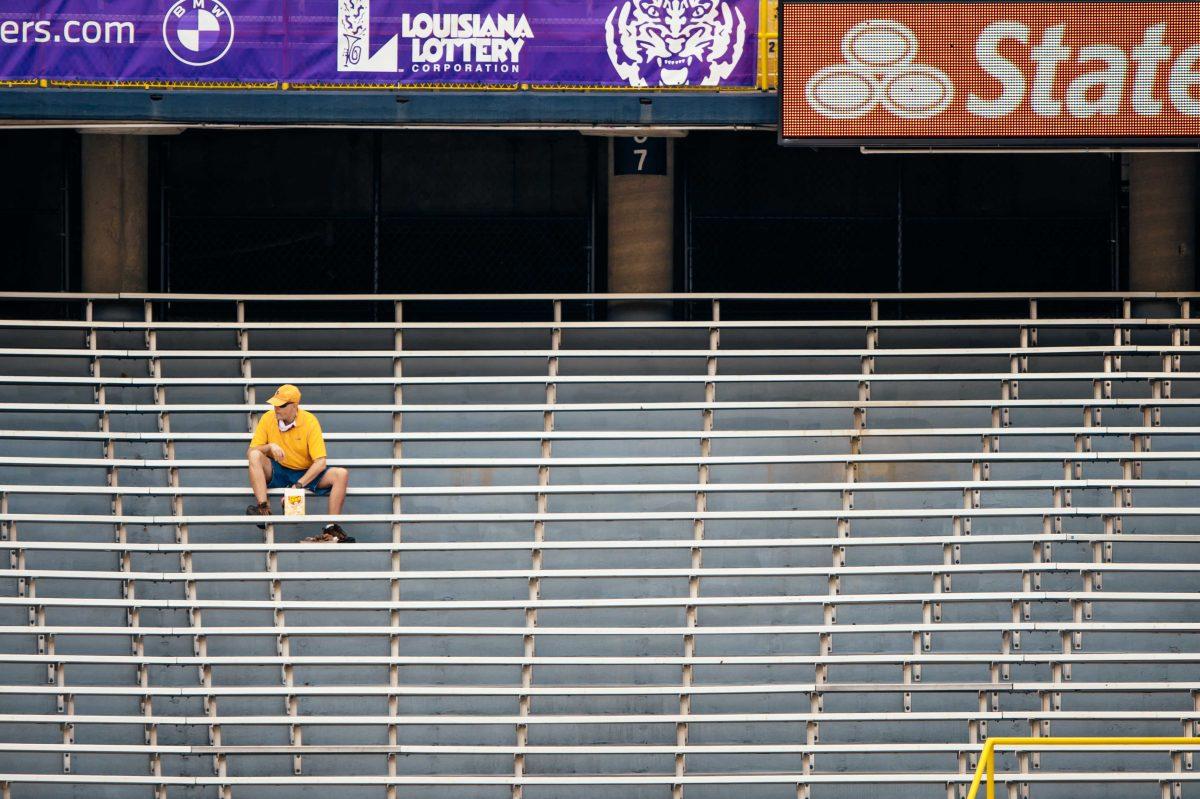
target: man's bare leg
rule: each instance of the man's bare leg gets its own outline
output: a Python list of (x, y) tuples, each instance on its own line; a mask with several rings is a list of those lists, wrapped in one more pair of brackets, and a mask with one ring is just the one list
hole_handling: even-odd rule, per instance
[(329, 515), (337, 515), (341, 514), (348, 484), (348, 470), (343, 467), (329, 467), (318, 482), (318, 488), (331, 488), (329, 503)]
[(256, 500), (260, 505), (268, 501), (267, 486), (271, 476), (273, 467), (271, 459), (260, 451), (254, 450), (249, 453), (248, 460), (249, 481)]

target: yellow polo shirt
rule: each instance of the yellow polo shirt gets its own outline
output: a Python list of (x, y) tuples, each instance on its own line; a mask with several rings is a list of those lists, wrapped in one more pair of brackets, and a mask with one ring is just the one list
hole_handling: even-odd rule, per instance
[(285, 452), (280, 464), (291, 469), (308, 469), (316, 459), (326, 457), (326, 448), (320, 423), (315, 415), (302, 409), (298, 411), (295, 426), (284, 432), (280, 431), (274, 409), (267, 412), (261, 417), (249, 446), (255, 447), (270, 443), (278, 444)]

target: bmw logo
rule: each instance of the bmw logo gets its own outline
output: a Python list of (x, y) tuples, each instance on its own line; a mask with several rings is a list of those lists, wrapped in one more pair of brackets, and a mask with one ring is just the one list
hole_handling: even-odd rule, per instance
[(234, 37), (234, 21), (225, 4), (218, 0), (177, 0), (167, 11), (163, 24), (163, 39), (171, 55), (180, 62), (192, 66), (203, 66), (211, 64), (223, 57), (232, 45)]

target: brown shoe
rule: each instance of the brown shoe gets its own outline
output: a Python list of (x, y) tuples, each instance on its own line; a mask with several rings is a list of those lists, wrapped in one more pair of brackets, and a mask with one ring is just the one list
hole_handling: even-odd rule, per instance
[[(269, 502), (260, 503), (249, 505), (246, 510), (246, 515), (271, 515), (271, 512)], [(259, 529), (265, 529), (267, 525), (263, 524), (258, 524)]]
[(317, 535), (304, 538), (301, 542), (312, 543), (356, 543), (356, 539), (347, 535), (339, 525), (333, 523), (328, 525)]

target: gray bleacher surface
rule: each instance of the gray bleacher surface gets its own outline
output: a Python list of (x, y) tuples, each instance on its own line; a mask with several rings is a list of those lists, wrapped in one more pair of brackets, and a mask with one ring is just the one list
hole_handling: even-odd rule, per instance
[[(0, 575), (0, 789), (3, 797), (669, 797), (951, 797), (964, 794), (984, 739), (999, 736), (1193, 736), (1200, 713), (1200, 528), (1200, 351), (1191, 345), (1191, 296), (1092, 295), (1076, 297), (843, 298), (837, 318), (806, 319), (829, 298), (690, 295), (691, 319), (652, 323), (591, 321), (583, 312), (605, 296), (540, 297), (540, 320), (477, 321), (505, 298), (464, 298), (447, 319), (398, 323), (350, 311), (341, 322), (268, 322), (272, 302), (250, 298), (0, 297), (0, 549), (11, 555)], [(344, 526), (357, 545), (297, 545), (324, 519), (325, 499), (310, 498), (308, 519), (275, 518), (265, 534), (247, 520), (246, 442), (266, 399), (280, 382), (296, 382), (326, 430), (331, 462), (352, 469)], [(1199, 795), (1189, 750), (1097, 748), (1002, 753), (1001, 797), (1182, 797)], [(395, 304), (404, 320), (430, 299), (412, 297)]]

